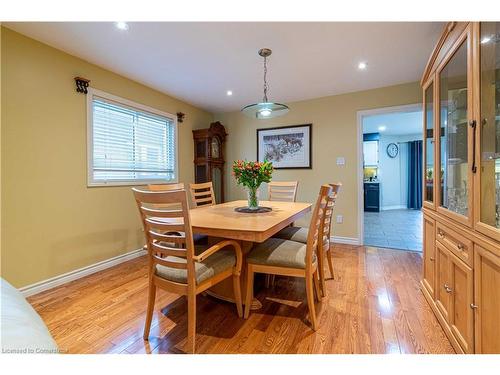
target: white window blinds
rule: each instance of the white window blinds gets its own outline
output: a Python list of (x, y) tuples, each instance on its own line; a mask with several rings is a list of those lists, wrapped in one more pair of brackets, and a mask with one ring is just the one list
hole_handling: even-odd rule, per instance
[(175, 123), (172, 118), (153, 113), (98, 96), (93, 95), (91, 101), (91, 109), (92, 121), (91, 125), (92, 144), (91, 149), (92, 155), (90, 176), (90, 184), (123, 184), (127, 183), (138, 184), (157, 181), (169, 181), (176, 180), (176, 166)]

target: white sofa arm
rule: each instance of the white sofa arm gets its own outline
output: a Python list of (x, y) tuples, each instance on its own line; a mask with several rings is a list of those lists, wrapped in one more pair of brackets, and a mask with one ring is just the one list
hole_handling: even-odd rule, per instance
[(1, 281), (1, 341), (2, 353), (24, 353), (29, 354), (44, 353), (48, 353), (52, 354), (60, 352), (55, 342), (42, 319), (16, 288), (3, 279)]

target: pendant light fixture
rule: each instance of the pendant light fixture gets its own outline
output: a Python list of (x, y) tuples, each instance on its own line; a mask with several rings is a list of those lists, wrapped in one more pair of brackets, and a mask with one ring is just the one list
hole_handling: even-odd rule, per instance
[(267, 95), (268, 88), (267, 79), (267, 58), (272, 54), (272, 50), (267, 48), (263, 48), (258, 51), (259, 55), (264, 58), (264, 83), (263, 90), (264, 94), (263, 98), (263, 102), (249, 105), (245, 106), (241, 111), (246, 115), (252, 118), (261, 119), (267, 119), (276, 117), (284, 115), (289, 112), (289, 107), (283, 104), (279, 103), (269, 102)]

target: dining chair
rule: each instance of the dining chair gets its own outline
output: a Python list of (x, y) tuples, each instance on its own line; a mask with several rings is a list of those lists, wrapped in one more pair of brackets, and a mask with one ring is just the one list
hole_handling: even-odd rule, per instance
[[(165, 184), (151, 184), (147, 185), (148, 190), (153, 191), (164, 191), (181, 190), (185, 188), (183, 183), (167, 183)], [(205, 235), (197, 234), (193, 234), (193, 237), (195, 244), (204, 243), (208, 243), (208, 237)], [(148, 245), (144, 245), (144, 249), (146, 249)]]
[(216, 200), (212, 182), (210, 181), (205, 183), (190, 184), (190, 192), (192, 200), (196, 207), (204, 206), (209, 205), (216, 205)]
[[(323, 221), (321, 224), (321, 233), (323, 233), (323, 240), (319, 242), (318, 248), (319, 260), (319, 272), (322, 295), (326, 294), (324, 267), (323, 261), (326, 257), (330, 273), (332, 279), (334, 279), (333, 263), (332, 258), (331, 231), (331, 221), (333, 214), (333, 209), (335, 205), (342, 183), (332, 183), (328, 185), (331, 186), (332, 190), (328, 197), (328, 204)], [(286, 227), (272, 237), (300, 242), (304, 244), (307, 243), (307, 238), (309, 230), (307, 227)]]
[(307, 300), (309, 311), (309, 317), (313, 330), (317, 330), (317, 320), (315, 310), (314, 300), (315, 294), (318, 301), (321, 297), (318, 276), (318, 238), (321, 234), (320, 229), (323, 218), (327, 209), (328, 197), (331, 193), (332, 187), (328, 185), (322, 185), (313, 211), (306, 244), (294, 241), (277, 238), (270, 238), (264, 242), (256, 245), (247, 255), (246, 261), (247, 263), (247, 288), (244, 317), (248, 319), (251, 302), (253, 298), (253, 282), (255, 273), (261, 273), (305, 278)]
[[(272, 181), (268, 183), (268, 200), (271, 201), (295, 202), (297, 193), (298, 181)], [(265, 284), (266, 288), (275, 283), (275, 275), (266, 275), (265, 280)], [(291, 223), (290, 226), (293, 227), (295, 223)]]
[(282, 201), (295, 202), (297, 193), (298, 181), (273, 181), (268, 183), (268, 201)]
[[(149, 287), (146, 319), (143, 338), (148, 341), (154, 306), (157, 287), (170, 292), (187, 296), (188, 308), (188, 325), (187, 344), (188, 350), (194, 353), (195, 349), (196, 321), (196, 296), (216, 284), (227, 278), (232, 276), (234, 293), (238, 316), (243, 316), (240, 282), (240, 278), (242, 262), (242, 252), (239, 243), (233, 240), (224, 240), (210, 246), (194, 246), (187, 194), (186, 190), (162, 191), (144, 191), (132, 188), (140, 214), (147, 243)], [(233, 250), (225, 249), (232, 246)]]
[[(171, 183), (169, 184), (152, 184), (148, 185), (148, 189), (151, 191), (164, 191), (179, 190), (184, 189), (184, 183)], [(207, 244), (208, 242), (208, 236), (203, 234), (194, 233), (193, 235), (193, 239), (196, 245), (197, 244)]]

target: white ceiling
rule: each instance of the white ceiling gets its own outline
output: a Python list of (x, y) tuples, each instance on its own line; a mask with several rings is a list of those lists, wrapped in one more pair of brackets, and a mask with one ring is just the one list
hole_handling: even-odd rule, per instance
[[(129, 31), (118, 30), (112, 22), (31, 22), (27, 23), (4, 23), (5, 26), (93, 63), (213, 112), (233, 111), (262, 99), (262, 59), (256, 53), (262, 47), (272, 48), (273, 54), (269, 60), (269, 99), (285, 103), (301, 100), (386, 86), (419, 80), (429, 56), (444, 24), (435, 22), (379, 23), (340, 22), (314, 23), (269, 22), (265, 23), (207, 23), (141, 22), (129, 23)], [(357, 63), (365, 60), (368, 65), (367, 71), (358, 71)], [(228, 89), (233, 91), (233, 97), (225, 96)]]
[[(421, 134), (423, 130), (423, 119), (422, 111), (412, 111), (408, 112), (398, 112), (374, 115), (363, 117), (363, 133), (378, 133), (386, 135), (398, 135)], [(387, 128), (383, 131), (379, 130), (379, 126), (384, 126)]]

